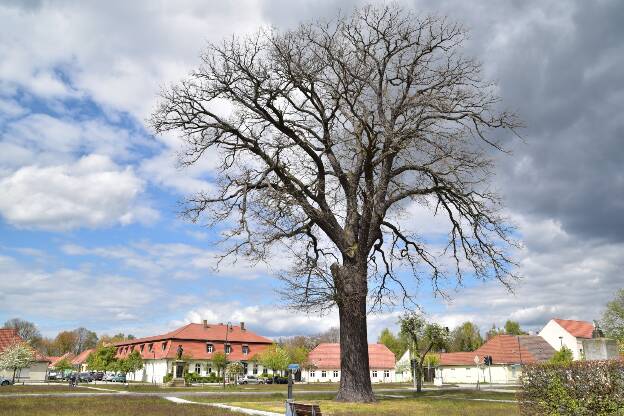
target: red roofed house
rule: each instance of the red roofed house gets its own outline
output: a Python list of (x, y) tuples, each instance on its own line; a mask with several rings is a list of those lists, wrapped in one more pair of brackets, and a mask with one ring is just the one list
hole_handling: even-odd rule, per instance
[(564, 346), (572, 350), (574, 360), (585, 359), (589, 360), (602, 359), (617, 359), (617, 344), (615, 340), (606, 339), (595, 333), (595, 327), (593, 323), (585, 321), (569, 320), (554, 318), (549, 321), (539, 334), (542, 337), (557, 351)]
[(559, 319), (555, 318), (549, 321), (539, 333), (555, 350), (559, 351), (563, 345), (572, 350), (574, 360), (582, 359), (582, 339), (591, 339), (594, 326), (591, 322), (583, 321)]
[[(443, 383), (475, 383), (479, 382), (500, 383), (513, 383), (517, 382), (521, 372), (521, 368), (523, 364), (548, 361), (556, 351), (542, 337), (533, 335), (498, 335), (490, 339), (478, 349), (472, 352), (440, 353), (439, 371), (435, 376), (440, 377)], [(488, 367), (483, 365), (485, 356), (492, 356), (492, 365)], [(480, 364), (479, 369), (474, 361), (477, 356)]]
[(84, 351), (79, 354), (70, 360), (70, 363), (75, 367), (81, 372), (85, 372), (89, 369), (86, 362), (89, 356), (94, 350), (94, 348), (92, 348)]
[(248, 330), (242, 321), (239, 326), (231, 326), (226, 338), (227, 325), (221, 323), (217, 325), (209, 324), (204, 319), (203, 324), (191, 323), (168, 333), (160, 335), (123, 341), (114, 344), (117, 348), (117, 357), (125, 358), (133, 351), (139, 351), (144, 361), (144, 368), (133, 374), (128, 374), (128, 380), (162, 382), (164, 376), (175, 371), (174, 364), (177, 358), (177, 348), (181, 345), (183, 349), (183, 357), (188, 357), (188, 371), (204, 376), (217, 371), (213, 366), (211, 360), (213, 353), (220, 351), (226, 353), (229, 361), (240, 361), (245, 369), (245, 374), (256, 375), (261, 371), (267, 373), (260, 365), (251, 362), (252, 357), (272, 344), (272, 340), (258, 335)]
[[(309, 353), (309, 360), (316, 368), (302, 371), (302, 379), (312, 382), (338, 382), (340, 379), (340, 345), (336, 343), (321, 343)], [(368, 344), (369, 364), (372, 382), (394, 382), (395, 373), (395, 355), (385, 345), (381, 344)]]
[[(16, 375), (15, 382), (46, 381), (47, 373), (49, 359), (34, 349), (34, 359), (29, 367), (23, 369)], [(12, 328), (10, 329), (0, 329), (0, 356), (5, 349), (16, 343), (24, 343), (25, 341), (18, 335), (17, 330)], [(0, 375), (10, 379), (13, 377), (13, 370), (0, 370)]]

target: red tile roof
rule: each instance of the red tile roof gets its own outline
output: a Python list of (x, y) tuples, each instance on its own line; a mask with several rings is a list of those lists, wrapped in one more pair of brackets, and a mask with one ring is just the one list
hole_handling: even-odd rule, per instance
[[(340, 345), (337, 343), (321, 343), (309, 353), (309, 361), (315, 365), (319, 369), (340, 369)], [(369, 364), (370, 369), (391, 369), (395, 367), (395, 356), (384, 344), (368, 344)]]
[(473, 357), (478, 356), (482, 364), (484, 356), (492, 356), (494, 364), (515, 364), (545, 361), (551, 358), (555, 351), (542, 337), (530, 335), (515, 336), (511, 335), (498, 335), (489, 340), (479, 348), (473, 352), (467, 352), (445, 353), (440, 354), (440, 365), (475, 365)]
[(76, 365), (80, 365), (84, 363), (92, 352), (94, 351), (94, 348), (90, 349), (88, 349), (82, 352), (71, 360), (71, 364)]
[(573, 336), (579, 338), (592, 338), (592, 334), (594, 330), (594, 326), (591, 322), (574, 320), (567, 320), (556, 318), (553, 320), (569, 333)]
[(47, 357), (50, 362), (49, 366), (52, 368), (60, 361), (63, 359), (66, 359), (71, 362), (71, 360), (75, 357), (69, 351), (61, 356), (51, 356)]
[[(185, 356), (189, 356), (195, 359), (211, 359), (214, 352), (225, 351), (226, 325), (207, 325), (191, 323), (166, 334), (118, 342), (114, 344), (118, 349), (117, 357), (125, 357), (135, 350), (139, 351), (144, 359), (160, 359), (165, 358), (176, 359), (178, 345), (182, 345)], [(229, 360), (250, 360), (253, 356), (272, 344), (272, 340), (258, 335), (239, 326), (233, 326), (227, 337), (232, 350), (228, 356)], [(213, 352), (207, 352), (207, 343), (213, 344)], [(243, 354), (243, 345), (248, 346), (249, 354)], [(153, 349), (150, 351), (150, 344)]]
[[(10, 346), (17, 343), (26, 343), (18, 334), (16, 329), (10, 328), (0, 328), (0, 353)], [(35, 361), (44, 362), (49, 362), (48, 358), (36, 350), (32, 349), (34, 353)]]

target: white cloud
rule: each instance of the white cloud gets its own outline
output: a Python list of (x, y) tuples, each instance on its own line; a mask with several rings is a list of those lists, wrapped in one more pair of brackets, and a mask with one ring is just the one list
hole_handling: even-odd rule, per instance
[(120, 168), (107, 157), (100, 155), (90, 155), (79, 159), (76, 163), (45, 167), (27, 166), (0, 180), (0, 193), (4, 196), (0, 201), (0, 212), (9, 223), (20, 227), (53, 230), (65, 230), (83, 226), (93, 228), (117, 224), (128, 224), (134, 222), (148, 222), (157, 219), (157, 211), (136, 201), (142, 193), (145, 185), (130, 167)]
[(21, 264), (11, 257), (0, 255), (0, 275), (5, 277), (0, 279), (0, 303), (4, 314), (36, 317), (59, 321), (79, 321), (82, 325), (90, 327), (102, 321), (113, 321), (135, 319), (141, 315), (140, 311), (162, 294), (154, 283), (147, 284), (118, 275), (103, 274), (86, 271), (63, 268), (50, 271), (33, 267), (33, 264)]

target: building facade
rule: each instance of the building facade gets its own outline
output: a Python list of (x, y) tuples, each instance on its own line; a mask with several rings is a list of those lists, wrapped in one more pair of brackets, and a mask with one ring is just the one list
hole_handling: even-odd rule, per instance
[(158, 383), (162, 383), (165, 375), (175, 373), (174, 364), (177, 359), (178, 346), (181, 346), (183, 351), (182, 359), (186, 362), (188, 372), (204, 376), (217, 372), (217, 368), (212, 363), (213, 354), (220, 351), (226, 354), (228, 361), (232, 362), (237, 361), (243, 364), (245, 374), (252, 375), (268, 374), (266, 370), (253, 361), (253, 357), (272, 344), (272, 340), (258, 335), (248, 330), (243, 322), (236, 326), (229, 326), (222, 324), (208, 324), (205, 320), (202, 324), (192, 323), (162, 335), (141, 338), (115, 343), (118, 358), (125, 358), (134, 351), (138, 351), (145, 362), (143, 369), (127, 375), (128, 380)]
[[(302, 370), (302, 381), (313, 382), (339, 382), (341, 373), (340, 368), (340, 345), (337, 343), (321, 343), (309, 353), (308, 361), (312, 364), (311, 368)], [(395, 376), (395, 356), (384, 344), (369, 344), (368, 347), (370, 372), (371, 382), (375, 383), (394, 382)]]
[[(540, 336), (530, 335), (499, 335), (492, 338), (475, 351), (469, 352), (441, 353), (439, 366), (435, 376), (443, 383), (472, 383), (483, 382), (499, 384), (517, 383), (521, 374), (522, 365), (530, 363), (550, 361), (556, 350)], [(484, 365), (484, 360), (486, 356), (492, 357), (492, 365), (488, 366)]]
[[(47, 379), (49, 359), (33, 349), (33, 354), (34, 358), (28, 367), (18, 371), (15, 377), (15, 382), (41, 382)], [(15, 329), (0, 329), (0, 356), (6, 348), (17, 343), (25, 343), (25, 341), (20, 337)], [(1, 376), (11, 379), (13, 376), (13, 370), (0, 370), (0, 376)]]

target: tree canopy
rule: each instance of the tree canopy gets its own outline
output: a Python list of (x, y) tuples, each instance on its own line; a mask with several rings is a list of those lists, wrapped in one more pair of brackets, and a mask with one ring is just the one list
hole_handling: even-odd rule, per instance
[(620, 351), (624, 351), (624, 289), (620, 289), (616, 294), (613, 300), (607, 303), (607, 304), (600, 323), (606, 336), (618, 340)]
[(42, 338), (41, 334), (39, 330), (34, 323), (18, 318), (13, 318), (8, 320), (4, 323), (3, 328), (9, 328), (17, 330), (17, 335), (32, 346), (37, 347), (39, 342)]
[(6, 369), (13, 370), (12, 380), (14, 383), (16, 374), (21, 370), (29, 366), (35, 357), (35, 353), (32, 347), (30, 347), (26, 342), (16, 342), (4, 349), (0, 355), (0, 370)]
[[(497, 279), (507, 285), (514, 274), (509, 249), (514, 244), (508, 224), (500, 214), (500, 198), (486, 186), (492, 171), (491, 149), (504, 149), (493, 130), (516, 129), (520, 124), (512, 113), (500, 110), (495, 86), (482, 79), (480, 65), (462, 52), (461, 46), (468, 32), (460, 25), (438, 17), (420, 17), (395, 5), (356, 9), (353, 14), (288, 30), (266, 29), (250, 36), (207, 45), (200, 67), (184, 80), (162, 92), (161, 101), (149, 121), (155, 133), (179, 132), (184, 142), (180, 163), (188, 167), (208, 157), (219, 161), (215, 190), (200, 190), (186, 200), (184, 213), (189, 219), (215, 225), (227, 221), (235, 226), (224, 232), (226, 255), (245, 255), (255, 261), (268, 261), (277, 244), (288, 252), (292, 260), (290, 270), (282, 275), (285, 294), (295, 307), (316, 310), (339, 308), (342, 376), (338, 400), (374, 401), (369, 377), (366, 314), (372, 308), (398, 302), (416, 302), (404, 277), (411, 275), (416, 282), (427, 279), (436, 293), (444, 293), (439, 283), (448, 276), (461, 280), (468, 273), (480, 279)], [(427, 245), (418, 234), (418, 223), (411, 227), (404, 221), (406, 207), (417, 205), (448, 219), (448, 240), (443, 251)], [(400, 273), (406, 266), (412, 273)]]
[(471, 322), (465, 322), (453, 329), (450, 335), (449, 344), (449, 352), (470, 352), (475, 350), (481, 346), (483, 342), (478, 326)]
[(378, 342), (385, 345), (389, 349), (393, 352), (397, 360), (400, 359), (405, 352), (408, 348), (407, 342), (405, 337), (397, 336), (391, 332), (389, 328), (384, 328), (381, 332), (378, 338)]

